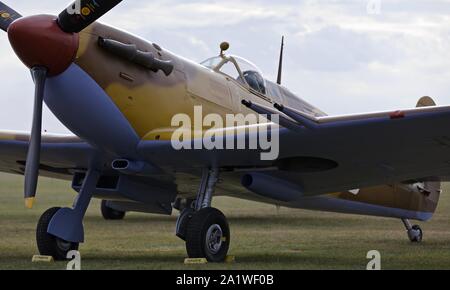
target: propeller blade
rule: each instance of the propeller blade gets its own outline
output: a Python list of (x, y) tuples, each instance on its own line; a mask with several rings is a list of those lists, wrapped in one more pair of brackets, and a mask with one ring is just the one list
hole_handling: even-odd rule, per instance
[(27, 156), (25, 172), (25, 182), (24, 186), (25, 190), (25, 206), (32, 209), (36, 193), (38, 181), (40, 162), (41, 141), (42, 115), (43, 102), (45, 85), (47, 74), (47, 69), (43, 67), (35, 67), (31, 69), (32, 76), (35, 83), (35, 99), (33, 117), (33, 123), (29, 147)]
[(10, 24), (15, 20), (22, 17), (19, 13), (14, 10), (2, 2), (0, 2), (0, 29), (1, 29), (6, 32)]
[(123, 0), (78, 0), (58, 15), (58, 22), (62, 30), (69, 33), (78, 33), (97, 20), (121, 2)]

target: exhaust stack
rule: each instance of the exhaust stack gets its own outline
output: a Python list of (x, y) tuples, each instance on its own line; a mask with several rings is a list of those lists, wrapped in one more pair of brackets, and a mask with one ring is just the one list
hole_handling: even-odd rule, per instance
[(163, 71), (166, 76), (169, 76), (173, 72), (174, 66), (172, 61), (166, 61), (158, 59), (150, 52), (144, 52), (137, 49), (136, 45), (132, 44), (126, 44), (110, 39), (106, 39), (99, 37), (98, 41), (98, 45), (102, 48), (111, 53), (119, 57), (129, 61), (133, 63), (144, 67), (156, 73), (160, 70)]

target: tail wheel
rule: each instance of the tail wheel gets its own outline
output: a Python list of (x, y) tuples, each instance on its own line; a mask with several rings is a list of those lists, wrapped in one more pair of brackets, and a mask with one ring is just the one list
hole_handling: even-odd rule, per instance
[(107, 206), (107, 202), (106, 200), (102, 200), (101, 205), (101, 211), (102, 215), (105, 220), (121, 220), (125, 218), (126, 212), (119, 211), (111, 208)]
[(52, 256), (57, 261), (67, 260), (67, 256), (68, 252), (79, 249), (79, 243), (74, 243), (63, 240), (48, 233), (47, 230), (50, 222), (53, 217), (60, 208), (56, 207), (50, 209), (43, 213), (38, 222), (36, 233), (36, 239), (39, 252), (42, 255), (48, 256)]
[(423, 232), (420, 226), (416, 225), (414, 225), (408, 234), (409, 237), (411, 242), (415, 243), (419, 243), (422, 242), (423, 238)]
[(214, 208), (205, 208), (193, 214), (192, 218), (187, 225), (186, 234), (186, 247), (189, 258), (205, 258), (210, 262), (221, 262), (225, 261), (229, 249), (230, 241), (230, 232), (227, 220), (223, 213)]

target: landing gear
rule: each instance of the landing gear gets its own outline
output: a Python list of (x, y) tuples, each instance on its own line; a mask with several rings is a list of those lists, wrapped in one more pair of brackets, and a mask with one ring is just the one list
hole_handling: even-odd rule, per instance
[(101, 211), (102, 215), (105, 220), (123, 220), (126, 214), (126, 212), (116, 210), (110, 207), (108, 207), (107, 202), (106, 200), (102, 200), (101, 205)]
[(79, 243), (68, 242), (64, 240), (50, 234), (47, 231), (49, 224), (54, 215), (61, 209), (56, 207), (50, 209), (43, 213), (38, 223), (36, 233), (37, 246), (41, 255), (52, 256), (55, 260), (60, 261), (67, 259), (67, 255), (70, 251), (79, 249)]
[(176, 234), (186, 242), (186, 250), (190, 258), (205, 258), (210, 262), (224, 262), (228, 253), (230, 242), (230, 229), (226, 218), (223, 213), (216, 209), (211, 207), (212, 198), (219, 176), (219, 170), (216, 168), (209, 170), (205, 169), (202, 174), (202, 178), (196, 200), (192, 202), (192, 206), (183, 209), (177, 221)]
[(411, 222), (407, 219), (402, 219), (403, 224), (404, 223), (406, 230), (407, 228), (407, 233), (409, 238), (412, 243), (418, 243), (422, 242), (423, 238), (423, 232), (419, 225), (411, 225)]
[(65, 260), (68, 252), (72, 250), (77, 250), (80, 243), (84, 242), (84, 233), (83, 220), (99, 178), (100, 174), (95, 170), (89, 170), (84, 178), (82, 187), (75, 201), (73, 208), (52, 208), (46, 211), (41, 217), (37, 226), (36, 236), (38, 249), (41, 255), (51, 256), (56, 260)]

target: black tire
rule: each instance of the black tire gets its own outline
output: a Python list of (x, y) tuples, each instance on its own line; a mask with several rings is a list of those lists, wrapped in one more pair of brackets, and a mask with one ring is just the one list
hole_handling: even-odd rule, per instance
[(101, 211), (102, 215), (105, 220), (123, 220), (126, 214), (126, 212), (118, 211), (111, 208), (107, 206), (107, 202), (106, 200), (102, 200), (101, 205)]
[(56, 207), (49, 209), (43, 213), (38, 222), (36, 233), (36, 239), (38, 248), (40, 255), (48, 256), (52, 256), (56, 261), (62, 261), (67, 260), (67, 253), (73, 250), (78, 250), (79, 246), (79, 243), (74, 243), (65, 241), (52, 235), (47, 232), (49, 224), (51, 220), (56, 213), (60, 208)]
[(186, 241), (186, 234), (188, 225), (193, 216), (195, 212), (194, 209), (190, 208), (185, 208), (180, 214), (177, 221), (177, 226), (176, 233), (177, 237), (178, 237), (184, 241)]
[[(227, 220), (223, 213), (214, 208), (205, 208), (195, 213), (194, 213), (187, 226), (186, 235), (186, 248), (189, 258), (205, 258), (210, 262), (220, 263), (225, 261), (229, 249), (230, 241), (230, 232)], [(216, 231), (220, 229), (222, 239), (216, 244), (220, 244), (217, 249), (212, 250), (207, 241), (207, 237), (210, 230)]]

